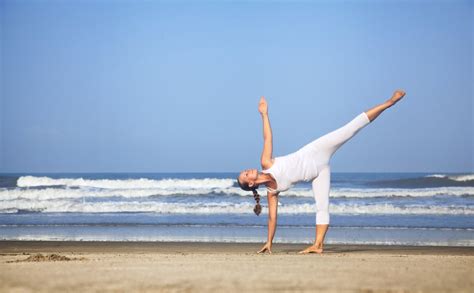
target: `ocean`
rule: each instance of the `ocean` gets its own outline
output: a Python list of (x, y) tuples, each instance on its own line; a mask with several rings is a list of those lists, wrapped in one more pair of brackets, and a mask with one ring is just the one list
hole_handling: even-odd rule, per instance
[[(126, 173), (75, 174), (66, 173), (62, 174), (0, 174), (0, 240), (91, 241), (188, 241), (211, 242), (265, 242), (267, 234), (267, 213), (265, 188), (260, 189), (262, 208), (262, 215), (256, 216), (253, 212), (254, 200), (252, 194), (239, 189), (235, 180), (237, 173)], [(455, 246), (474, 246), (474, 174), (388, 173), (332, 173), (330, 201), (331, 225), (325, 241), (330, 244), (361, 244)], [(302, 182), (290, 190), (279, 195), (278, 216), (278, 225), (274, 243), (312, 243), (315, 233), (315, 205), (310, 183)]]

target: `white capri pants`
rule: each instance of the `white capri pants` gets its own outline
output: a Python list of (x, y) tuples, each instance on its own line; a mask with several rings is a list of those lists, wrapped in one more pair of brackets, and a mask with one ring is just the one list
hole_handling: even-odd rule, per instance
[(347, 124), (317, 139), (303, 147), (312, 158), (317, 161), (318, 175), (312, 182), (312, 188), (316, 203), (316, 224), (329, 224), (329, 203), (330, 181), (330, 167), (329, 162), (334, 153), (346, 142), (364, 127), (370, 123), (370, 121), (366, 113), (362, 112)]

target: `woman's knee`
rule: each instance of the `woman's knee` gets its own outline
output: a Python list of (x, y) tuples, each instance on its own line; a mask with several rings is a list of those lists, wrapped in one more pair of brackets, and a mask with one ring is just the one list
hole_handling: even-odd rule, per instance
[(316, 224), (319, 225), (329, 224), (330, 220), (330, 216), (328, 211), (318, 211), (316, 214)]

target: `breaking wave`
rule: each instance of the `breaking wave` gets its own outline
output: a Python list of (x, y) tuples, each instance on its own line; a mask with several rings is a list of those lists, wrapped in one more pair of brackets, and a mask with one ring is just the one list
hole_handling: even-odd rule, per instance
[(54, 186), (77, 187), (87, 187), (109, 189), (146, 189), (150, 188), (169, 189), (179, 189), (222, 188), (233, 187), (235, 180), (231, 179), (217, 179), (213, 178), (197, 179), (163, 179), (157, 180), (144, 178), (136, 179), (94, 179), (72, 178), (64, 178), (56, 179), (48, 177), (23, 176), (18, 178), (17, 185), (19, 187), (37, 187)]
[[(226, 195), (231, 196), (253, 196), (248, 192), (235, 187), (223, 188), (203, 188), (199, 189), (193, 188), (173, 188), (169, 189), (153, 188), (121, 189), (76, 188), (55, 188), (49, 187), (40, 189), (32, 188), (0, 189), (0, 201), (22, 199), (34, 199), (38, 200), (57, 199), (103, 198), (111, 197), (134, 198), (140, 198), (166, 196), (203, 196), (207, 195), (212, 196)], [(408, 197), (458, 196), (463, 196), (474, 197), (474, 187), (443, 187), (441, 188), (413, 189), (378, 189), (374, 188), (368, 189), (338, 188), (333, 188), (329, 196), (339, 198), (345, 198)], [(313, 197), (313, 193), (311, 189), (305, 188), (295, 188), (279, 195), (286, 197)]]
[[(235, 180), (211, 178), (199, 179), (163, 179), (157, 180), (140, 178), (142, 179), (85, 179), (81, 178), (75, 179), (64, 178), (56, 179), (45, 177), (24, 176), (19, 178), (17, 184), (18, 188), (9, 189), (0, 187), (0, 200), (31, 199), (44, 200), (48, 199), (85, 198), (91, 197), (100, 198), (112, 197), (135, 198), (141, 198), (163, 196), (201, 196), (206, 195), (252, 196), (252, 194), (235, 186)], [(407, 197), (462, 196), (474, 196), (474, 187), (455, 187), (448, 187), (418, 188), (414, 189), (404, 188), (332, 188), (330, 196), (342, 198)], [(301, 188), (297, 187), (281, 193), (281, 196), (296, 197), (314, 197), (311, 188)], [(263, 195), (265, 191), (261, 188), (259, 192)]]
[(474, 174), (455, 175), (449, 176), (450, 175), (436, 174), (431, 174), (433, 175), (428, 175), (425, 177), (431, 178), (429, 177), (438, 178), (445, 178), (456, 181), (474, 181)]
[[(108, 213), (131, 212), (149, 212), (167, 214), (253, 214), (253, 202), (232, 203), (228, 202), (210, 203), (176, 203), (154, 202), (140, 202), (136, 201), (130, 202), (75, 202), (67, 200), (47, 201), (15, 200), (15, 201), (3, 202), (0, 208), (0, 213), (34, 212), (51, 213), (61, 213), (65, 212), (84, 213)], [(330, 214), (368, 214), (372, 215), (389, 214), (450, 215), (474, 215), (474, 208), (459, 205), (443, 206), (434, 206), (416, 205), (398, 206), (391, 204), (334, 204), (330, 205)], [(315, 213), (315, 204), (303, 203), (305, 204), (280, 204), (278, 208), (279, 213), (290, 214)]]
[(437, 174), (433, 174), (422, 177), (402, 179), (390, 180), (385, 180), (373, 181), (368, 183), (369, 186), (385, 187), (400, 188), (417, 188), (450, 187), (474, 187), (474, 174), (452, 175)]

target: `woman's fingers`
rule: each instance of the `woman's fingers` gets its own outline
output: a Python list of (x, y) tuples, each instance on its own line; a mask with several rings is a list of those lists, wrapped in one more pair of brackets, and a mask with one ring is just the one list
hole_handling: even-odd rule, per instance
[(266, 246), (264, 246), (261, 250), (257, 252), (258, 254), (268, 252), (270, 254), (272, 254), (271, 250)]
[(267, 113), (268, 109), (267, 103), (264, 97), (265, 96), (262, 96), (259, 102), (258, 109), (260, 113)]

